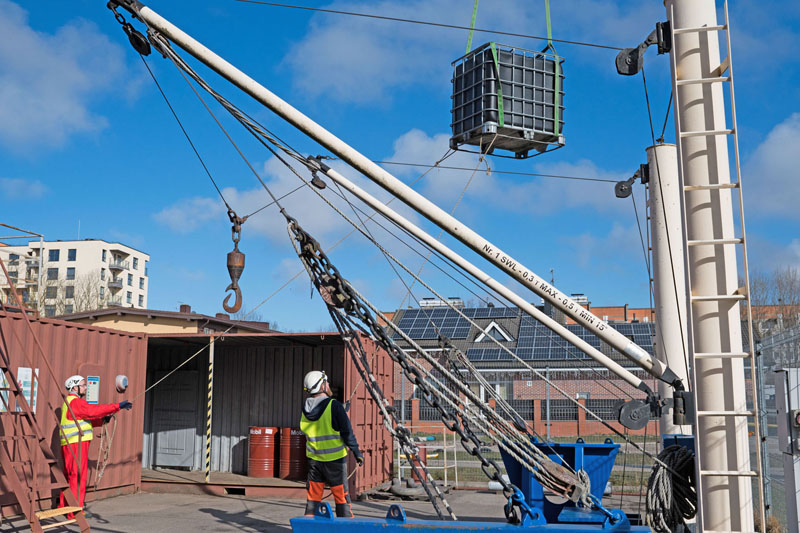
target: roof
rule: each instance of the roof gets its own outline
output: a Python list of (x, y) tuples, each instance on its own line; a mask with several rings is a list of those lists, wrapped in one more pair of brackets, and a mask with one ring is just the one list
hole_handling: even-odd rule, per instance
[[(535, 368), (546, 369), (602, 368), (599, 364), (577, 348), (519, 309), (506, 307), (459, 309), (477, 325), (472, 324), (448, 306), (427, 308), (401, 309), (394, 314), (394, 323), (423, 349), (439, 351), (439, 331), (448, 338), (453, 346), (464, 353), (478, 368), (519, 368), (519, 364), (503, 349), (484, 334), (493, 324), (503, 330), (512, 340), (499, 343)], [(653, 341), (656, 329), (656, 322), (638, 322), (610, 321), (609, 325), (653, 355)], [(632, 370), (639, 368), (583, 326), (567, 323), (564, 327), (624, 367)], [(396, 333), (391, 336), (401, 347), (407, 349), (412, 347)], [(747, 329), (743, 323), (742, 332), (743, 344), (747, 346)]]
[[(227, 346), (285, 346), (289, 344), (305, 345), (309, 347), (337, 345), (344, 345), (339, 332), (288, 333), (276, 332), (269, 333), (242, 333), (221, 335), (217, 333), (213, 334)], [(148, 341), (150, 345), (160, 346), (191, 345), (203, 346), (209, 343), (210, 334), (188, 333), (177, 333), (173, 334), (148, 334)]]
[(106, 308), (68, 314), (57, 317), (65, 321), (73, 321), (83, 319), (95, 319), (100, 317), (118, 315), (116, 316), (129, 315), (144, 316), (150, 318), (167, 318), (190, 321), (205, 321), (226, 326), (234, 326), (238, 328), (245, 328), (266, 333), (275, 332), (264, 323), (248, 321), (239, 321), (217, 316), (213, 316), (191, 312), (187, 313), (171, 311), (147, 309), (141, 309), (129, 307), (110, 307)]

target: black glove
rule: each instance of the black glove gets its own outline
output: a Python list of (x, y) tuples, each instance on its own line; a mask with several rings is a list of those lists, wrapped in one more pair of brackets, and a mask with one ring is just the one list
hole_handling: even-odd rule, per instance
[(103, 423), (106, 424), (110, 423), (113, 417), (113, 415), (105, 415), (107, 416), (103, 417)]
[(125, 400), (119, 403), (120, 410), (125, 409), (129, 410), (132, 409), (133, 404), (129, 401)]
[(364, 465), (364, 458), (362, 454), (358, 453), (354, 453), (355, 459), (359, 467)]

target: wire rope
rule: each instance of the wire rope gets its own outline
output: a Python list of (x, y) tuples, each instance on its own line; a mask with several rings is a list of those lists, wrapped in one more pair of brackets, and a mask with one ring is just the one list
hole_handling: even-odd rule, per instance
[[(616, 183), (620, 180), (574, 176), (527, 172), (511, 171), (493, 169), (489, 168), (486, 173), (538, 177), (572, 180), (597, 182), (610, 183)], [(394, 161), (374, 160), (373, 162), (377, 164), (418, 167), (426, 167), (431, 166), (420, 163), (415, 163)], [(467, 167), (450, 166), (444, 165), (439, 165), (438, 168), (446, 170), (452, 170), (472, 172), (474, 169)]]
[[(642, 76), (644, 93), (650, 127), (651, 139), (653, 143), (653, 153), (656, 166), (655, 173), (658, 174), (659, 193), (662, 199), (661, 203), (664, 220), (666, 221), (666, 205), (665, 207), (663, 188), (660, 177), (660, 166), (658, 160), (658, 152), (655, 148), (656, 142), (652, 117), (652, 113), (646, 79), (645, 69), (643, 65), (641, 71)], [(674, 263), (674, 255), (672, 250), (669, 226), (665, 224), (666, 239), (672, 277), (672, 282), (676, 305), (676, 311), (678, 318), (678, 323), (683, 325), (683, 319), (680, 307), (679, 293), (678, 289)], [(682, 359), (684, 366), (685, 375), (687, 375), (686, 386), (689, 391), (693, 390), (693, 385), (688, 377), (690, 376), (688, 364), (688, 356), (684, 328), (679, 328), (681, 340)], [(667, 348), (664, 344), (665, 354)], [(662, 337), (662, 344), (664, 340)]]
[(353, 12), (280, 3), (270, 2), (259, 0), (236, 0), (238, 2), (311, 11), (391, 21), (408, 23), (453, 29), (457, 29), (478, 32), (540, 40), (590, 47), (612, 50), (622, 50), (622, 48), (608, 45), (578, 41), (552, 38), (551, 40), (546, 36), (540, 36), (495, 30), (476, 28), (472, 28), (465, 26), (402, 18), (363, 13)]

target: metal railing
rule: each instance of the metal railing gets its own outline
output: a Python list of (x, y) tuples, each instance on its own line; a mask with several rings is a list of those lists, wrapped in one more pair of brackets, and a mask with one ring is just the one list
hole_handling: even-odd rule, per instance
[(109, 269), (122, 270), (128, 270), (130, 267), (130, 261), (118, 260), (112, 260), (109, 264)]

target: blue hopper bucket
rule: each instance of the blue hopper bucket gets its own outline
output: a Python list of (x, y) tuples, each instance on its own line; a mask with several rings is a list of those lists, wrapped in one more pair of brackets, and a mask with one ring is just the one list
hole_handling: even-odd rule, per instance
[[(607, 438), (604, 443), (586, 443), (581, 437), (574, 443), (551, 443), (539, 442), (534, 436), (531, 443), (557, 464), (566, 464), (576, 471), (582, 469), (588, 474), (590, 481), (590, 493), (602, 502), (603, 493), (608, 482), (620, 445)], [(521, 464), (501, 448), (501, 455), (510, 481), (520, 489), (529, 505), (542, 511), (548, 523), (584, 521), (578, 517), (587, 515), (583, 512), (579, 513), (571, 512), (577, 505), (569, 500), (560, 504), (545, 497), (544, 489), (529, 470), (523, 468)]]

